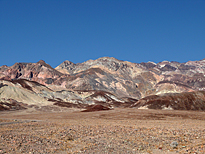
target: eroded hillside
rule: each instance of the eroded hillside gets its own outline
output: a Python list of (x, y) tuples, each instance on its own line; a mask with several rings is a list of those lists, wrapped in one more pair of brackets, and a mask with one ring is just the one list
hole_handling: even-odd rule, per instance
[[(139, 106), (146, 108), (163, 108), (158, 106), (159, 102), (168, 108), (177, 109), (185, 109), (204, 110), (204, 99), (201, 95), (205, 89), (205, 59), (198, 61), (191, 61), (184, 63), (164, 61), (157, 64), (153, 62), (141, 63), (133, 63), (126, 61), (121, 61), (114, 58), (107, 57), (103, 57), (96, 60), (89, 60), (83, 63), (75, 64), (69, 61), (65, 61), (54, 69), (48, 64), (41, 60), (36, 63), (16, 63), (12, 66), (9, 67), (4, 65), (0, 67), (0, 92), (0, 96), (2, 109), (15, 107), (8, 107), (14, 101), (23, 108), (34, 106), (46, 106), (51, 105), (65, 107), (85, 108), (90, 105), (102, 105), (111, 109), (115, 107), (135, 107), (140, 108)], [(179, 105), (172, 105), (174, 101)], [(198, 104), (197, 100), (200, 100), (200, 104)], [(191, 107), (194, 103), (196, 107)], [(191, 99), (186, 100), (187, 96)], [(149, 106), (151, 102), (153, 105)]]

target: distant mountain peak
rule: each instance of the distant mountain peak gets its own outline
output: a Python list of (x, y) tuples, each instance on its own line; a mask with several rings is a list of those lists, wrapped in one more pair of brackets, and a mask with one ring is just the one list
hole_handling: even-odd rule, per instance
[(121, 61), (113, 57), (101, 57), (96, 60), (112, 60)]
[(65, 60), (64, 62), (59, 65), (60, 66), (66, 66), (70, 65), (74, 65), (76, 64), (68, 60)]
[(43, 60), (39, 60), (36, 64), (39, 64), (48, 68), (53, 69), (52, 67)]
[(45, 64), (47, 63), (43, 60), (40, 60), (36, 63)]
[(73, 62), (66, 60), (54, 69), (56, 69), (56, 70), (62, 73), (66, 74), (70, 74), (72, 72), (70, 71), (74, 69), (76, 64), (73, 63)]

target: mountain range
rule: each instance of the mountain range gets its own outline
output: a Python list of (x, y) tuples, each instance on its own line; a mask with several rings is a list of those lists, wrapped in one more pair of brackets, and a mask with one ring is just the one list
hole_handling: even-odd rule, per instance
[(55, 68), (53, 68), (43, 60), (36, 63), (16, 63), (11, 67), (4, 65), (0, 67), (0, 110), (12, 110), (33, 108), (38, 109), (44, 109), (75, 108), (86, 109), (89, 110), (112, 109), (116, 107), (134, 107), (140, 109), (154, 109), (187, 110), (205, 110), (205, 59), (197, 61), (189, 61), (184, 63), (164, 61), (158, 63), (150, 62), (134, 63), (126, 61), (122, 61), (111, 57), (104, 57), (97, 59), (75, 64), (69, 61), (65, 61)]

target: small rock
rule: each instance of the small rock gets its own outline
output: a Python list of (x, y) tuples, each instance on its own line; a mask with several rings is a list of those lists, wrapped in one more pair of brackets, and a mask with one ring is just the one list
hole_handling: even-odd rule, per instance
[(178, 146), (178, 142), (174, 141), (169, 145), (173, 148), (176, 148)]

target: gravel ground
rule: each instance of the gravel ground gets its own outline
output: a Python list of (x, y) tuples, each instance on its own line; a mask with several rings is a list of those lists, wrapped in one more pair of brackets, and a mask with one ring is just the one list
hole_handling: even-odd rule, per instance
[[(185, 154), (194, 153), (201, 154), (205, 153), (205, 121), (204, 112), (181, 112), (179, 111), (175, 113), (162, 111), (143, 111), (124, 109), (112, 111), (103, 111), (92, 113), (84, 113), (80, 112), (70, 113), (44, 113), (24, 115), (19, 114), (8, 114), (4, 112), (1, 116), (0, 123), (6, 123), (1, 125), (0, 126), (0, 153), (18, 154), (19, 153), (33, 153), (37, 154), (42, 153), (85, 153), (87, 154), (96, 153), (104, 154), (109, 153), (128, 153), (132, 154), (139, 153), (154, 153), (158, 154), (167, 153), (181, 153)], [(32, 118), (37, 120), (27, 120)], [(15, 116), (16, 120), (12, 120)]]

